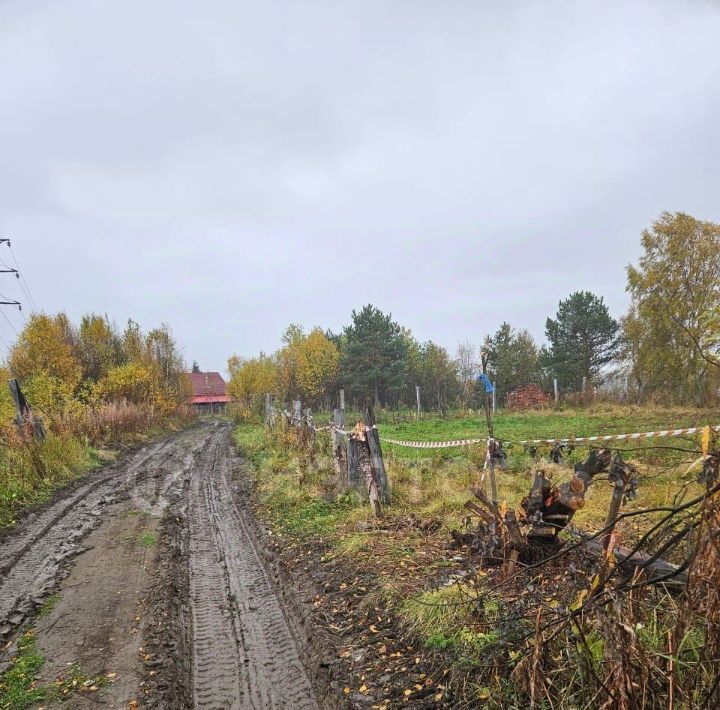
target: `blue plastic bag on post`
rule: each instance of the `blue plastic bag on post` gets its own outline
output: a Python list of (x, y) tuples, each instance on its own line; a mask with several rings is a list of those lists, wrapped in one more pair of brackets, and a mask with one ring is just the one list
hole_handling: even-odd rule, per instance
[(478, 383), (483, 385), (486, 393), (492, 393), (494, 390), (493, 384), (485, 373), (480, 373), (477, 379)]

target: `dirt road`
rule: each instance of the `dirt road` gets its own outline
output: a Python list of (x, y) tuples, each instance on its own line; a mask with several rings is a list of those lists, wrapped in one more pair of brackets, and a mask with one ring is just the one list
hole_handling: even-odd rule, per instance
[[(99, 700), (109, 708), (295, 708), (301, 710), (319, 707), (286, 609), (256, 546), (250, 518), (244, 504), (242, 463), (232, 447), (229, 426), (216, 423), (202, 425), (144, 448), (120, 464), (96, 472), (43, 511), (31, 517), (0, 544), (0, 640), (7, 646), (22, 628), (34, 628), (38, 651), (45, 659), (37, 684), (51, 688), (43, 705), (52, 708), (58, 688), (72, 695), (71, 707), (94, 707)], [(0, 662), (7, 661), (15, 648), (11, 645), (0, 653)], [(49, 597), (39, 618), (33, 618), (34, 611)]]

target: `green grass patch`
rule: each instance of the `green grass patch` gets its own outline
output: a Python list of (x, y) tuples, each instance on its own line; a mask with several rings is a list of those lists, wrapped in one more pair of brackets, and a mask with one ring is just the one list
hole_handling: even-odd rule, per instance
[(60, 593), (54, 593), (46, 600), (40, 608), (37, 614), (38, 619), (48, 616), (58, 603), (60, 599)]
[(248, 423), (239, 425), (235, 428), (234, 433), (235, 440), (238, 447), (241, 451), (253, 464), (256, 468), (260, 468), (263, 464), (268, 455), (268, 450), (265, 427), (259, 424)]
[[(18, 643), (18, 651), (7, 670), (0, 678), (0, 710), (24, 710), (42, 702), (59, 700), (64, 702), (75, 692), (86, 694), (93, 693), (108, 684), (108, 680), (100, 676), (89, 676), (83, 673), (78, 664), (73, 664), (64, 676), (58, 679), (55, 684), (47, 686), (39, 685), (37, 677), (46, 660), (38, 651), (35, 629), (30, 629), (23, 634)], [(41, 610), (39, 617), (43, 615)], [(50, 603), (51, 597), (46, 604)]]
[[(604, 435), (639, 432), (668, 428), (698, 426), (716, 423), (720, 416), (716, 411), (681, 408), (650, 408), (611, 406), (592, 408), (594, 409), (517, 412), (497, 411), (494, 420), (494, 433), (497, 438), (513, 442), (539, 438), (563, 438), (577, 436)], [(436, 415), (427, 415), (419, 420), (393, 421), (390, 416), (383, 417), (379, 424), (382, 436), (402, 440), (425, 441), (439, 441), (469, 438), (482, 438), (488, 435), (484, 412), (442, 418)], [(393, 451), (393, 455), (405, 458), (414, 458), (427, 454), (422, 451), (386, 444), (386, 448)]]
[(0, 678), (0, 710), (22, 710), (44, 700), (48, 697), (48, 689), (37, 685), (36, 676), (46, 661), (38, 651), (34, 630), (25, 633), (20, 639), (18, 645), (18, 651), (9, 668)]
[(147, 548), (152, 547), (156, 545), (158, 540), (156, 533), (152, 532), (143, 532), (137, 539), (138, 544), (142, 546)]

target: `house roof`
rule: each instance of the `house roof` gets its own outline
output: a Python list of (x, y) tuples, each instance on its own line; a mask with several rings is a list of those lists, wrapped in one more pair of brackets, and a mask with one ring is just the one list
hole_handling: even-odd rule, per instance
[[(223, 398), (227, 397), (226, 384), (220, 373), (216, 372), (194, 373), (185, 373), (190, 381), (194, 398), (202, 397), (204, 401), (219, 401), (214, 398)], [(225, 399), (221, 401), (228, 401)]]

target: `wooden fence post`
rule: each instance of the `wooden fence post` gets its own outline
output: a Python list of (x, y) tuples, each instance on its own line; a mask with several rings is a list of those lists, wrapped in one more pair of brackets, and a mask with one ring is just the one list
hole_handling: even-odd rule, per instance
[(15, 421), (18, 427), (23, 427), (27, 421), (32, 426), (34, 438), (41, 441), (45, 440), (46, 434), (43, 424), (40, 418), (34, 416), (28, 403), (22, 391), (18, 380), (13, 378), (9, 380), (9, 386), (15, 406), (16, 412), (16, 417)]
[(558, 382), (557, 378), (554, 378), (553, 382), (554, 390), (554, 400), (556, 404), (558, 403), (559, 399), (559, 393)]
[(360, 490), (363, 479), (363, 474), (360, 465), (361, 454), (364, 447), (363, 443), (357, 440), (356, 431), (348, 435), (347, 449), (348, 459), (348, 483), (350, 487)]
[(368, 430), (364, 423), (359, 421), (349, 439), (349, 459), (350, 463), (349, 470), (352, 478), (356, 480), (356, 485), (360, 487), (359, 483), (364, 482), (371, 506), (376, 517), (382, 517), (382, 506), (379, 483), (368, 443)]
[(265, 398), (265, 410), (264, 417), (265, 425), (268, 426), (272, 424), (273, 417), (272, 406), (272, 398), (270, 393), (266, 393)]
[(344, 389), (340, 389), (339, 393), (340, 401), (340, 408), (344, 413), (345, 407), (345, 391)]
[(487, 453), (490, 479), (491, 495), (491, 501), (496, 507), (498, 502), (496, 477), (495, 472), (495, 460), (496, 444), (494, 439), (490, 438), (487, 445)]
[(331, 430), (332, 453), (335, 472), (338, 477), (341, 488), (347, 486), (349, 482), (347, 446), (344, 435), (339, 432), (339, 430), (344, 430), (345, 424), (345, 414), (344, 409), (335, 409), (333, 413), (333, 426)]
[(376, 427), (376, 422), (374, 412), (372, 406), (367, 405), (365, 411), (364, 415), (366, 430), (366, 436), (372, 464), (379, 491), (380, 499), (383, 505), (389, 505), (391, 500), (390, 488), (386, 470), (384, 464), (380, 442), (379, 434)]
[(416, 384), (415, 391), (416, 389), (416, 418), (419, 422), (421, 413), (420, 386)]

